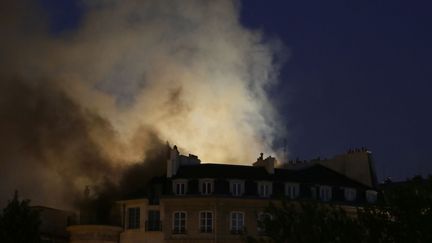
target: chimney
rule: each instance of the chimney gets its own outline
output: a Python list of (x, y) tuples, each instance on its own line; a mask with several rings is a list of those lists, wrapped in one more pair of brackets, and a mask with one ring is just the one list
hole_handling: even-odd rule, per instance
[(179, 165), (179, 153), (175, 144), (174, 146), (170, 151), (170, 156), (167, 162), (167, 177), (170, 178), (175, 175), (176, 175)]
[(265, 159), (263, 159), (263, 153), (260, 153), (260, 156), (254, 164), (253, 162), (253, 166), (258, 167), (264, 167), (269, 174), (274, 174), (274, 168), (276, 163), (276, 159), (275, 158), (270, 156)]

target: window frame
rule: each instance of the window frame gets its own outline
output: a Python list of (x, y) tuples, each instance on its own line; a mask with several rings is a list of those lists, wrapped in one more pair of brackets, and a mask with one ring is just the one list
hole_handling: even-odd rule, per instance
[(327, 185), (323, 185), (319, 186), (319, 199), (324, 202), (328, 202), (332, 200), (332, 187)]
[[(245, 224), (245, 213), (242, 211), (231, 211), (229, 215), (230, 217), (230, 232), (233, 234), (240, 234), (244, 232)], [(237, 215), (236, 216), (234, 219), (233, 215)], [(239, 220), (241, 218), (241, 225)], [(239, 217), (240, 216), (242, 217)]]
[(257, 222), (257, 231), (260, 235), (261, 234), (265, 233), (265, 228), (261, 228), (259, 225), (259, 221), (266, 219), (263, 217), (266, 217), (271, 220), (273, 220), (273, 215), (267, 212), (262, 211), (257, 214), (256, 224)]
[[(243, 195), (244, 193), (244, 181), (242, 180), (230, 180), (230, 192), (232, 196), (239, 197)], [(235, 193), (234, 186), (234, 185), (238, 185), (240, 187), (236, 188), (238, 189), (238, 193)]]
[[(199, 190), (201, 195), (212, 195), (214, 191), (214, 180), (212, 179), (210, 179), (206, 178), (208, 179), (203, 179), (199, 180)], [(205, 188), (207, 189), (203, 190), (205, 185), (209, 185), (209, 189), (207, 186)], [(207, 190), (211, 189), (210, 190), (210, 191)]]
[(161, 231), (161, 214), (160, 210), (149, 209), (148, 211), (147, 209), (147, 216), (146, 227), (146, 231)]
[(357, 190), (355, 188), (349, 187), (345, 187), (343, 188), (344, 192), (344, 199), (347, 201), (351, 202), (356, 200), (357, 198)]
[[(204, 211), (199, 211), (199, 232), (202, 233), (212, 233), (214, 230), (214, 212), (209, 210), (202, 210)], [(210, 221), (209, 220), (208, 215), (212, 215), (210, 217)], [(207, 224), (210, 222), (210, 224), (210, 225)], [(204, 217), (203, 219), (203, 215), (204, 213)], [(204, 225), (202, 224), (204, 221)]]
[[(285, 196), (289, 198), (290, 199), (295, 199), (299, 197), (300, 193), (300, 187), (299, 183), (287, 182), (284, 186), (285, 192)], [(294, 190), (289, 190), (292, 189)]]
[(377, 202), (378, 198), (378, 192), (374, 190), (366, 190), (366, 202), (372, 204)]
[[(172, 233), (175, 234), (186, 234), (187, 230), (187, 212), (185, 211), (174, 211), (172, 214)], [(182, 220), (181, 218), (181, 217), (177, 220), (176, 217), (177, 214), (182, 215), (182, 214), (184, 215), (184, 219)], [(177, 228), (176, 225), (177, 221), (180, 224), (179, 225)], [(182, 225), (181, 221), (185, 221), (184, 222), (184, 225)]]
[[(188, 190), (188, 181), (185, 179), (175, 179), (177, 180), (173, 180), (173, 191), (175, 195), (180, 196), (186, 195)], [(183, 185), (183, 190), (181, 190), (181, 185)], [(177, 190), (178, 189), (180, 190)]]
[[(261, 181), (257, 183), (258, 189), (258, 196), (263, 198), (267, 198), (271, 197), (272, 193), (272, 182), (266, 181)], [(267, 193), (263, 193), (261, 190), (261, 187), (266, 188), (268, 189), (263, 191)]]
[[(137, 206), (129, 206), (131, 207), (127, 207), (127, 229), (133, 230), (136, 229), (140, 229), (141, 225), (141, 207)], [(133, 214), (130, 212), (134, 210), (138, 211)], [(135, 220), (134, 220), (130, 217), (133, 215)]]

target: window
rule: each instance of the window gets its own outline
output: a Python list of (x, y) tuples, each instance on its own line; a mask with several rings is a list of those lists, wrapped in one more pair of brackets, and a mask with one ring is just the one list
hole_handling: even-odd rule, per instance
[(180, 211), (176, 212), (174, 212), (173, 223), (173, 233), (176, 234), (185, 234), (186, 232), (186, 212)]
[(258, 193), (260, 197), (269, 197), (271, 195), (272, 191), (272, 184), (269, 182), (259, 182), (258, 185)]
[(187, 181), (183, 180), (178, 180), (173, 182), (174, 192), (177, 195), (185, 195), (187, 190)]
[(319, 196), (320, 200), (325, 201), (330, 201), (332, 197), (332, 188), (329, 186), (320, 186), (319, 191)]
[(288, 198), (293, 199), (297, 198), (299, 195), (299, 184), (295, 183), (286, 183), (285, 186), (285, 194)]
[(200, 232), (205, 233), (211, 233), (213, 230), (213, 213), (210, 211), (204, 211), (200, 212)]
[(317, 199), (317, 188), (315, 186), (313, 186), (311, 187), (310, 188), (311, 197), (314, 199)]
[(200, 181), (200, 191), (202, 195), (207, 195), (212, 194), (213, 190), (213, 180), (205, 179), (207, 180), (204, 180)]
[(241, 181), (231, 181), (230, 184), (230, 191), (233, 196), (239, 196), (243, 195), (244, 187), (244, 183)]
[(161, 229), (160, 216), (160, 212), (157, 210), (149, 210), (148, 213), (148, 219), (146, 223), (146, 230), (149, 231), (160, 231)]
[(140, 208), (138, 207), (134, 207), (132, 208), (128, 208), (128, 228), (131, 229), (138, 229), (140, 226)]
[(346, 201), (354, 201), (356, 198), (356, 190), (353, 188), (344, 188), (344, 197)]
[(273, 218), (271, 214), (266, 212), (260, 212), (257, 216), (257, 230), (259, 234), (261, 234), (265, 233), (265, 228), (262, 226), (264, 226), (271, 220), (273, 220)]
[(367, 190), (366, 193), (366, 199), (368, 203), (375, 203), (377, 200), (377, 192), (372, 190)]
[(231, 217), (230, 221), (230, 225), (231, 233), (235, 234), (239, 234), (243, 232), (244, 226), (244, 214), (243, 212), (233, 211), (235, 212), (231, 212), (230, 218)]

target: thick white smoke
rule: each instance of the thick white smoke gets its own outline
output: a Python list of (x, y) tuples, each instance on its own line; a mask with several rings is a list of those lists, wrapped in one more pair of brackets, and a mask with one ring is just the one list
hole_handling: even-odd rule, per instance
[[(205, 162), (252, 163), (260, 152), (274, 155), (272, 140), (284, 135), (283, 128), (265, 90), (277, 81), (278, 69), (277, 57), (282, 47), (277, 41), (265, 41), (259, 31), (247, 29), (239, 21), (239, 2), (229, 0), (207, 1), (198, 0), (176, 1), (167, 0), (85, 1), (85, 15), (79, 27), (57, 36), (48, 33), (42, 11), (29, 11), (31, 1), (20, 0), (6, 4), (0, 10), (4, 17), (1, 26), (5, 37), (1, 41), (0, 74), (6, 77), (15, 75), (26, 81), (14, 86), (14, 91), (26, 95), (25, 99), (13, 95), (3, 96), (5, 108), (0, 107), (2, 114), (14, 114), (5, 118), (2, 129), (10, 134), (4, 138), (5, 151), (36, 142), (39, 147), (34, 152), (38, 157), (18, 149), (14, 152), (0, 152), (0, 160), (13, 170), (28, 166), (29, 161), (37, 161), (31, 165), (43, 171), (39, 180), (53, 188), (63, 178), (71, 185), (79, 188), (100, 176), (95, 175), (104, 166), (109, 173), (115, 173), (117, 166), (144, 160), (146, 147), (151, 147), (155, 138), (178, 145), (183, 151), (196, 154)], [(24, 110), (34, 112), (38, 119), (37, 127), (30, 129), (23, 135), (18, 133), (33, 118), (17, 121)], [(38, 116), (40, 107), (28, 105), (36, 101), (45, 104), (44, 116)], [(14, 175), (4, 171), (5, 185), (13, 185)], [(93, 173), (82, 173), (93, 161), (99, 161)], [(92, 160), (87, 161), (88, 156), (79, 155), (84, 147), (89, 154), (97, 150)], [(8, 90), (11, 79), (4, 84), (1, 93), (13, 93)], [(24, 101), (18, 108), (9, 110), (17, 101)], [(26, 161), (15, 165), (9, 161)], [(40, 168), (38, 163), (43, 163), (48, 169)], [(63, 191), (61, 187), (52, 194)], [(22, 93), (22, 85), (28, 92)], [(49, 109), (55, 109), (53, 116)], [(74, 115), (68, 115), (71, 109)], [(77, 133), (75, 129), (84, 129)]]
[[(239, 9), (236, 1), (159, 1), (137, 1), (110, 1), (106, 3), (94, 2), (80, 30), (58, 43), (59, 49), (51, 60), (56, 60), (56, 64), (49, 71), (76, 85), (77, 81), (88, 96), (83, 95), (83, 90), (77, 90), (76, 97), (87, 105), (107, 115), (121, 135), (131, 136), (140, 125), (150, 126), (157, 130), (161, 138), (176, 144), (190, 152), (197, 154), (206, 161), (223, 162), (252, 162), (259, 152), (272, 152), (271, 142), (281, 131), (278, 119), (264, 89), (276, 81), (277, 73), (276, 52), (281, 46), (263, 41), (261, 33), (244, 28), (239, 22)], [(96, 102), (95, 96), (103, 98)]]

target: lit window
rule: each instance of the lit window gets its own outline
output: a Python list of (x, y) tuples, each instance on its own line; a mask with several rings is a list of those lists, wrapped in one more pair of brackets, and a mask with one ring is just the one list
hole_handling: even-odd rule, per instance
[(356, 198), (356, 190), (353, 188), (344, 188), (344, 196), (346, 201), (354, 201)]
[(187, 181), (183, 180), (173, 181), (174, 193), (177, 195), (185, 195), (187, 190)]
[(230, 225), (231, 233), (235, 234), (239, 234), (243, 232), (244, 228), (244, 214), (243, 212), (233, 211), (235, 212), (231, 212), (231, 216)]
[(176, 212), (174, 212), (173, 223), (173, 233), (176, 234), (185, 234), (186, 232), (186, 212), (180, 211)]
[(243, 195), (244, 187), (244, 183), (241, 181), (231, 181), (230, 184), (230, 191), (233, 196), (239, 196)]
[(320, 186), (319, 191), (319, 196), (320, 200), (325, 201), (330, 201), (332, 197), (332, 188), (329, 186)]
[(128, 208), (128, 228), (131, 229), (138, 229), (140, 226), (140, 208), (138, 207), (134, 207), (132, 208)]
[(285, 194), (288, 198), (293, 199), (297, 198), (299, 195), (299, 184), (295, 183), (286, 183), (285, 186)]
[(207, 180), (209, 179), (200, 181), (200, 188), (201, 194), (206, 195), (212, 194), (213, 192), (213, 180)]
[(258, 193), (260, 197), (269, 197), (271, 195), (272, 191), (272, 184), (269, 182), (259, 182), (258, 185)]
[(200, 232), (205, 233), (211, 233), (213, 230), (213, 213), (210, 211), (204, 211), (200, 212)]
[(366, 199), (368, 203), (375, 203), (377, 200), (377, 192), (372, 190), (367, 190), (366, 193)]

